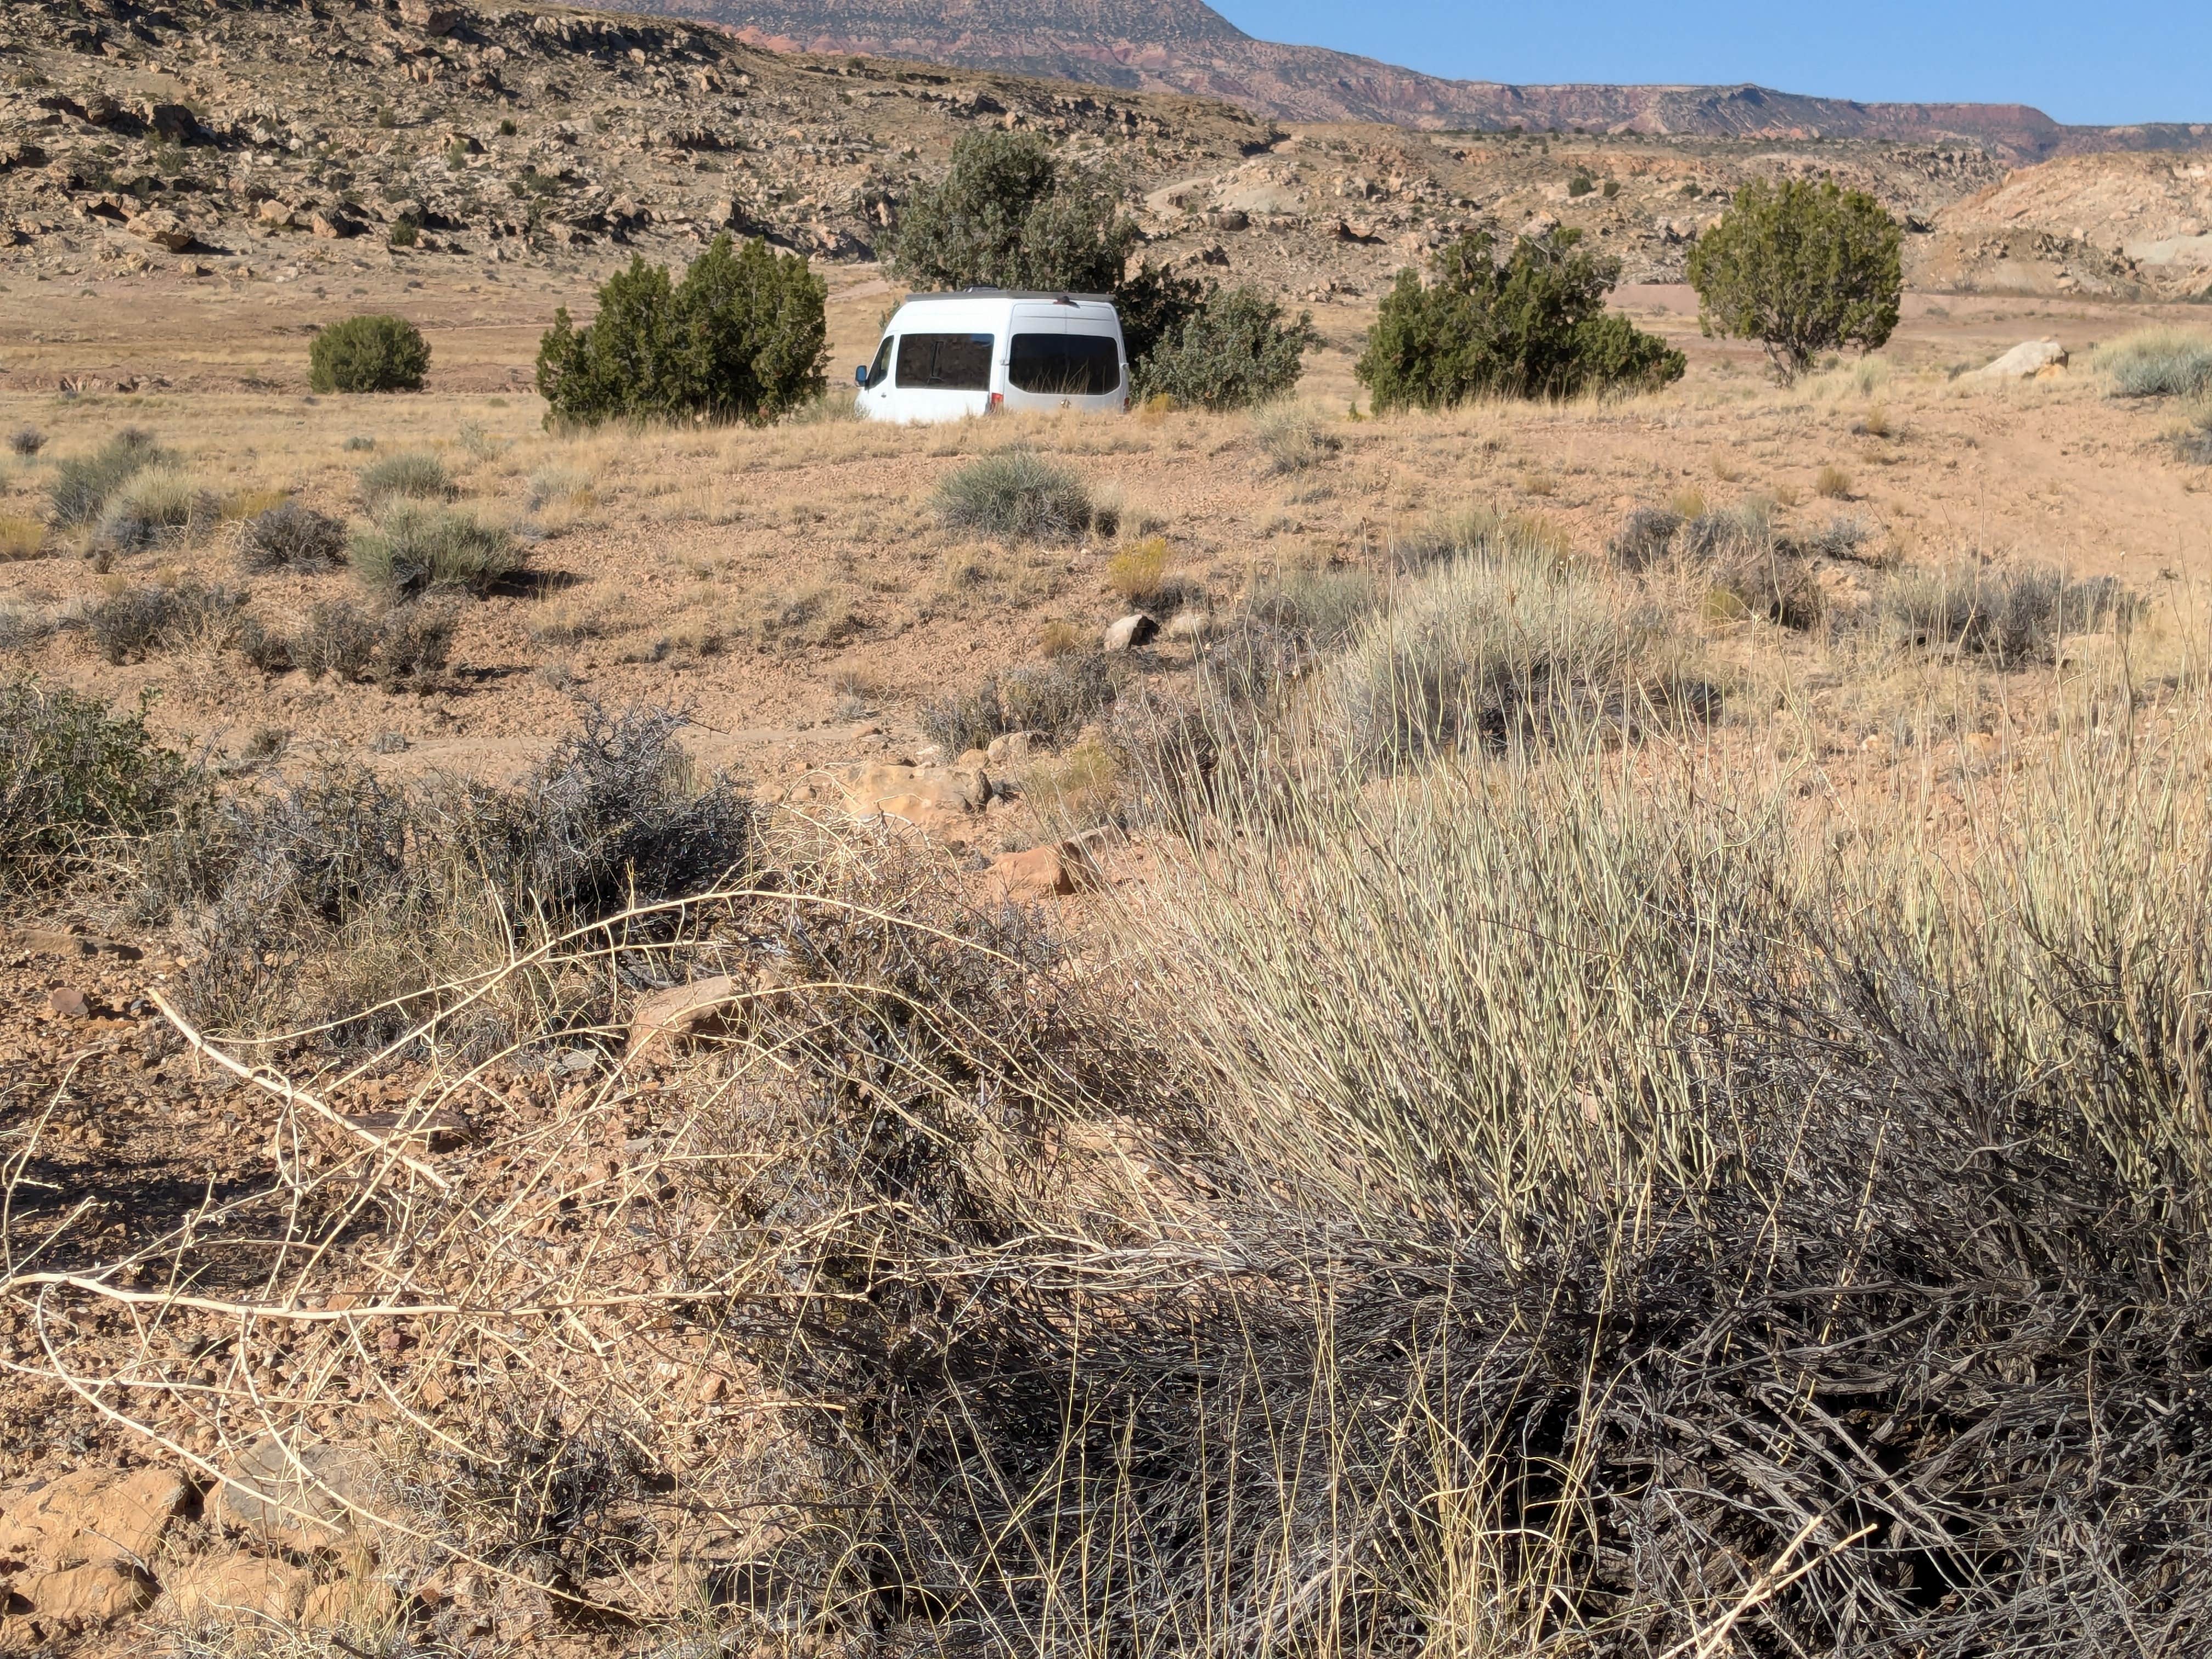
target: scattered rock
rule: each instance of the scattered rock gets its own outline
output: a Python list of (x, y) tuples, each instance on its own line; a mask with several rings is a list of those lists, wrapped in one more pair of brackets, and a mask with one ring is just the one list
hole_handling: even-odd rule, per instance
[(28, 1604), (33, 1616), (42, 1623), (75, 1630), (107, 1626), (143, 1610), (156, 1598), (153, 1581), (139, 1567), (119, 1559), (89, 1563), (56, 1571), (34, 1574), (15, 1579), (12, 1592)]
[(2069, 355), (2057, 339), (2048, 338), (2021, 343), (1984, 368), (1974, 372), (1974, 379), (2013, 380), (2035, 378), (2049, 370), (2064, 371), (2069, 362)]
[(183, 1508), (189, 1490), (181, 1477), (169, 1469), (149, 1467), (124, 1476), (100, 1469), (83, 1469), (10, 1497), (0, 1511), (0, 1556), (21, 1556), (58, 1570), (93, 1564), (143, 1563), (153, 1556), (168, 1525)]
[(357, 1453), (308, 1437), (290, 1444), (271, 1434), (255, 1442), (233, 1460), (207, 1507), (210, 1518), (220, 1526), (240, 1529), (265, 1546), (303, 1553), (329, 1547), (350, 1536), (356, 1528), (349, 1506), (365, 1506), (370, 1491), (368, 1472)]
[(1141, 611), (1124, 616), (1109, 626), (1102, 635), (1102, 649), (1108, 653), (1121, 653), (1151, 642), (1159, 631), (1159, 625), (1155, 618)]
[(380, 1577), (346, 1577), (312, 1588), (307, 1594), (299, 1615), (300, 1624), (316, 1630), (381, 1629), (391, 1625), (401, 1611), (398, 1591)]
[(187, 143), (198, 133), (198, 124), (189, 107), (178, 104), (156, 102), (148, 107), (145, 116), (147, 123), (159, 137), (174, 143)]
[(89, 933), (78, 933), (67, 928), (25, 926), (10, 930), (6, 938), (13, 947), (35, 953), (66, 957), (84, 957), (104, 954), (128, 963), (142, 960), (143, 952), (137, 947)]
[(672, 1047), (693, 1038), (725, 1034), (756, 988), (727, 975), (719, 975), (650, 994), (640, 1000), (634, 1010), (629, 1030), (627, 1053), (634, 1057), (658, 1042)]
[(182, 252), (193, 245), (195, 239), (193, 232), (177, 215), (166, 210), (154, 209), (127, 219), (125, 228), (129, 233), (172, 252)]
[(58, 988), (49, 992), (47, 1000), (50, 1012), (61, 1018), (75, 1019), (88, 1018), (91, 1012), (91, 1006), (85, 992), (73, 988)]
[(976, 766), (913, 766), (877, 762), (850, 766), (837, 776), (849, 811), (860, 817), (875, 816), (886, 811), (892, 801), (917, 802), (936, 809), (966, 814), (981, 811), (991, 798), (992, 789), (988, 775)]
[(1209, 226), (1215, 230), (1232, 233), (1246, 229), (1250, 222), (1249, 214), (1243, 210), (1231, 208), (1218, 208), (1210, 210), (1206, 216)]
[(255, 211), (255, 217), (261, 223), (280, 228), (291, 228), (296, 224), (295, 210), (290, 204), (274, 198), (261, 201)]
[(457, 9), (430, 4), (428, 0), (400, 0), (399, 11), (403, 21), (432, 36), (445, 36), (459, 27), (462, 15)]
[(318, 210), (309, 215), (308, 228), (313, 235), (322, 240), (343, 240), (351, 238), (359, 233), (360, 226), (349, 217), (341, 213)]
[(1012, 902), (1023, 902), (1073, 893), (1076, 884), (1059, 847), (1048, 845), (1005, 854), (993, 860), (986, 873), (986, 883), (994, 896)]
[(237, 1623), (269, 1620), (289, 1622), (298, 1619), (315, 1586), (311, 1569), (238, 1551), (191, 1559), (170, 1575), (165, 1587), (172, 1607), (183, 1620)]
[(1018, 731), (1000, 734), (991, 740), (984, 752), (988, 762), (998, 765), (1018, 765), (1028, 760), (1041, 741), (1042, 734), (1029, 731)]
[(922, 795), (903, 794), (880, 800), (872, 816), (907, 824), (950, 845), (962, 846), (973, 838), (979, 827), (968, 811)]
[(1187, 610), (1177, 612), (1162, 629), (1160, 637), (1171, 641), (1200, 641), (1210, 637), (1216, 630), (1216, 620), (1211, 612), (1201, 610)]

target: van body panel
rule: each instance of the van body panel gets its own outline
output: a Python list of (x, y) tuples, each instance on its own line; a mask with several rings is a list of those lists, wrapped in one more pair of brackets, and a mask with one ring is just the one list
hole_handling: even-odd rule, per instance
[(1118, 412), (1128, 406), (1129, 373), (1118, 315), (1109, 300), (980, 292), (909, 297), (887, 325), (855, 403), (856, 412), (866, 418), (905, 423), (945, 422), (986, 413), (994, 407)]

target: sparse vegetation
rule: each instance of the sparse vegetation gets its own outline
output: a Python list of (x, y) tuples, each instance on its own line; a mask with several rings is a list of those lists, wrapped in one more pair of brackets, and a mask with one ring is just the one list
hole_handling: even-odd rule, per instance
[(526, 553), (510, 532), (467, 514), (418, 501), (399, 501), (388, 507), (372, 526), (355, 533), (350, 544), (350, 560), (356, 575), (371, 592), (390, 600), (434, 592), (465, 592), (483, 596), (520, 572), (526, 562)]
[(220, 503), (187, 474), (163, 466), (138, 472), (111, 491), (103, 506), (92, 540), (93, 547), (113, 553), (126, 554), (187, 541), (212, 527), (220, 517)]
[(1255, 440), (1272, 471), (1283, 473), (1299, 473), (1341, 450), (1341, 440), (1324, 428), (1319, 416), (1312, 410), (1287, 404), (1259, 410), (1250, 416), (1249, 426)]
[(737, 248), (722, 234), (693, 263), (679, 283), (639, 257), (601, 287), (595, 320), (578, 330), (562, 308), (540, 345), (537, 384), (549, 404), (547, 422), (595, 425), (614, 418), (661, 420), (701, 418), (763, 423), (822, 396), (826, 387), (826, 286), (799, 256), (775, 252), (758, 237)]
[(430, 349), (418, 329), (404, 319), (390, 314), (357, 315), (318, 331), (310, 345), (310, 386), (315, 392), (357, 394), (421, 391), (430, 362)]
[(46, 490), (56, 523), (67, 526), (92, 523), (99, 518), (112, 494), (142, 471), (167, 462), (169, 459), (149, 434), (139, 428), (124, 428), (91, 454), (65, 459), (60, 464)]
[(0, 562), (36, 558), (43, 550), (46, 539), (46, 527), (36, 520), (0, 515)]
[(27, 459), (34, 458), (43, 450), (46, 441), (44, 434), (35, 427), (25, 426), (17, 428), (9, 434), (9, 447), (10, 452), (20, 458)]
[(396, 501), (430, 501), (447, 499), (454, 494), (453, 477), (442, 461), (434, 454), (426, 451), (410, 451), (396, 453), (371, 464), (362, 470), (359, 481), (362, 500), (372, 514), (381, 512), (387, 504)]
[(1762, 341), (1778, 377), (1791, 381), (1822, 353), (1853, 347), (1869, 352), (1886, 343), (1898, 323), (1902, 289), (1901, 229), (1878, 202), (1864, 192), (1843, 191), (1832, 181), (1753, 179), (1743, 185), (1721, 222), (1700, 237), (1687, 259), (1687, 278), (1698, 293), (1704, 332)]
[(1471, 232), (1436, 255), (1428, 284), (1410, 269), (1401, 271), (1383, 304), (1355, 372), (1371, 393), (1377, 413), (1397, 408), (1445, 409), (1479, 396), (1553, 398), (1649, 389), (1680, 378), (1686, 367), (1684, 356), (1605, 307), (1605, 299), (1619, 276), (1620, 261), (1580, 249), (1578, 233), (1566, 231), (1518, 240), (1502, 264), (1488, 233)]
[(172, 586), (148, 585), (121, 586), (84, 608), (83, 626), (94, 650), (107, 664), (115, 665), (142, 659), (155, 651), (173, 647), (210, 629), (227, 629), (244, 603), (244, 595), (230, 590), (186, 580)]
[(0, 680), (0, 890), (49, 890), (90, 873), (110, 872), (125, 855), (128, 842), (174, 824), (202, 795), (196, 771), (183, 757), (157, 743), (146, 726), (147, 703), (128, 716), (112, 714), (107, 702), (20, 676)]
[(1012, 448), (982, 458), (954, 471), (939, 486), (935, 498), (936, 514), (946, 528), (1012, 542), (1063, 543), (1076, 540), (1093, 526), (1093, 507), (1089, 489), (1074, 472), (1025, 448)]
[(1829, 464), (1822, 466), (1815, 476), (1813, 487), (1815, 495), (1825, 499), (1838, 500), (1847, 498), (1850, 493), (1852, 481), (1849, 473), (1840, 467)]
[(1968, 564), (1899, 571), (1880, 594), (1876, 615), (1895, 639), (1909, 646), (1954, 650), (2013, 667), (2054, 662), (2067, 635), (2127, 629), (2140, 608), (2140, 600), (2123, 585), (2109, 577), (2074, 580), (2051, 566), (2026, 562), (1998, 565)]
[(1065, 653), (1046, 662), (987, 677), (970, 692), (924, 703), (918, 718), (925, 736), (940, 746), (948, 757), (985, 746), (1001, 734), (1028, 731), (1048, 743), (1063, 743), (1113, 706), (1118, 691), (1106, 659), (1095, 651)]
[(2094, 367), (2110, 377), (2115, 396), (2212, 398), (2212, 332), (2192, 329), (2162, 327), (2136, 331), (2098, 351)]
[(250, 574), (280, 569), (313, 571), (333, 568), (344, 562), (347, 540), (345, 527), (335, 519), (288, 500), (241, 521), (236, 532), (239, 568)]
[(1288, 322), (1283, 307), (1253, 287), (1242, 287), (1214, 293), (1145, 357), (1136, 386), (1140, 395), (1167, 395), (1188, 406), (1221, 411), (1284, 398), (1294, 388), (1301, 374), (1303, 355), (1319, 342), (1308, 312)]

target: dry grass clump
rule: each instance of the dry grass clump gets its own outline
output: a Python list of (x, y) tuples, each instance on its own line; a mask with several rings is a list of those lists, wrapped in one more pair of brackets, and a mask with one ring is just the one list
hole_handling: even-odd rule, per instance
[(222, 517), (219, 500), (190, 477), (167, 466), (140, 471), (112, 490), (103, 505), (92, 539), (93, 549), (117, 554), (127, 554), (190, 542), (215, 526)]
[(2134, 331), (2098, 350), (2094, 367), (2110, 377), (2116, 397), (2174, 396), (2193, 398), (2212, 396), (2212, 331), (2172, 327), (2155, 327)]
[(1118, 686), (1105, 657), (1095, 651), (1060, 654), (1042, 663), (988, 676), (971, 691), (924, 703), (916, 716), (924, 735), (942, 748), (948, 757), (988, 745), (993, 738), (1009, 732), (1029, 732), (1050, 743), (1063, 742), (1114, 706)]
[(2141, 609), (2141, 600), (2117, 580), (2106, 576), (2075, 580), (2054, 567), (2027, 562), (2014, 564), (1966, 564), (1899, 572), (1878, 596), (1875, 617), (1900, 644), (1948, 650), (1994, 660), (2002, 665), (2049, 665), (2056, 661), (2061, 643), (2068, 635), (2126, 629)]
[(449, 607), (433, 602), (402, 603), (372, 615), (342, 599), (313, 605), (295, 631), (286, 636), (268, 632), (252, 622), (241, 633), (239, 648), (258, 669), (273, 673), (296, 668), (312, 682), (327, 677), (341, 683), (369, 682), (388, 691), (426, 690), (436, 684), (448, 659), (456, 618)]
[(1703, 609), (1711, 620), (1726, 621), (1758, 617), (1795, 629), (1811, 629), (1825, 610), (1824, 594), (1808, 562), (1811, 556), (1856, 557), (1868, 533), (1854, 520), (1833, 520), (1828, 528), (1802, 542), (1777, 534), (1764, 503), (1754, 499), (1729, 510), (1709, 510), (1700, 499), (1698, 514), (1688, 517), (1671, 508), (1642, 508), (1629, 514), (1607, 545), (1613, 562), (1637, 574), (1674, 571), (1697, 583), (1704, 591)]
[(10, 433), (8, 442), (10, 452), (20, 458), (27, 459), (35, 458), (44, 448), (46, 440), (38, 428), (26, 425)]
[(1301, 472), (1331, 457), (1341, 448), (1341, 439), (1327, 430), (1317, 413), (1293, 404), (1267, 404), (1251, 413), (1247, 421), (1255, 442), (1273, 473)]
[(182, 757), (155, 742), (146, 726), (144, 705), (134, 714), (117, 714), (104, 702), (24, 675), (0, 679), (0, 888), (47, 890), (122, 864), (132, 843), (185, 820), (204, 798), (204, 782)]
[(46, 489), (55, 523), (65, 526), (89, 524), (99, 519), (111, 495), (142, 471), (165, 464), (171, 459), (159, 447), (149, 432), (126, 427), (91, 453), (62, 460)]
[(1815, 476), (1813, 486), (1814, 494), (1825, 499), (1843, 499), (1850, 496), (1852, 483), (1850, 475), (1840, 467), (1829, 464), (1822, 466)]
[(1027, 448), (1013, 448), (981, 459), (953, 471), (939, 486), (935, 497), (936, 515), (945, 528), (1012, 542), (1065, 543), (1073, 541), (1093, 527), (1094, 512), (1091, 494), (1073, 470), (1047, 460)]
[(334, 518), (286, 500), (241, 520), (235, 534), (240, 569), (254, 574), (283, 568), (313, 572), (334, 568), (345, 562), (347, 539), (345, 526)]
[(1576, 567), (1521, 554), (1449, 565), (1402, 591), (1365, 624), (1330, 672), (1320, 718), (1325, 728), (1359, 764), (1402, 769), (1462, 750), (1500, 750), (1580, 725), (1597, 716), (1632, 723), (1642, 713), (1661, 667), (1651, 623), (1634, 617), (1620, 595)]
[(0, 562), (35, 558), (43, 551), (46, 539), (46, 527), (36, 520), (0, 515)]
[(410, 501), (392, 503), (372, 526), (355, 532), (350, 544), (350, 561), (360, 580), (373, 592), (392, 600), (442, 592), (464, 592), (483, 596), (519, 574), (527, 564), (527, 553), (511, 532), (462, 512)]
[(380, 514), (387, 504), (395, 501), (433, 501), (450, 499), (455, 492), (454, 482), (443, 462), (434, 454), (425, 451), (402, 452), (369, 464), (359, 474), (359, 487), (362, 500), (371, 514)]
[(2212, 404), (2209, 404), (2172, 437), (2172, 441), (2177, 459), (2191, 465), (2212, 466)]
[(1153, 602), (1167, 587), (1174, 552), (1164, 537), (1152, 536), (1122, 549), (1108, 560), (1104, 576), (1109, 587), (1124, 600), (1138, 605)]

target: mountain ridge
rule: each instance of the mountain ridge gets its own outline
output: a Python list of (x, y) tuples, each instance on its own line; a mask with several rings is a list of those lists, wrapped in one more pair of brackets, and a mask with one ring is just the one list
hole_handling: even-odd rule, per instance
[(773, 50), (896, 58), (1075, 80), (1133, 90), (1168, 91), (1224, 99), (1273, 118), (1306, 122), (1370, 121), (1435, 130), (1528, 128), (1754, 138), (1869, 137), (1909, 141), (1969, 140), (2017, 161), (2089, 150), (2189, 149), (2212, 143), (2212, 123), (2072, 127), (2025, 103), (1866, 101), (1784, 92), (1748, 82), (1718, 86), (1586, 83), (1535, 85), (1449, 79), (1334, 49), (1264, 41), (1194, 0), (641, 0), (647, 9), (726, 27), (751, 44)]

